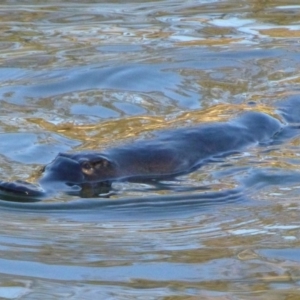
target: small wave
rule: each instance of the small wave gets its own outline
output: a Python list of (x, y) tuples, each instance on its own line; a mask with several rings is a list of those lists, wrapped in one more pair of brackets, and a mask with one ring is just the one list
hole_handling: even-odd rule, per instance
[(120, 216), (136, 218), (149, 216), (157, 218), (170, 215), (177, 214), (183, 215), (197, 213), (206, 209), (213, 208), (214, 206), (235, 203), (245, 199), (245, 195), (241, 189), (233, 189), (216, 192), (207, 192), (191, 194), (183, 193), (179, 193), (171, 195), (144, 197), (126, 198), (115, 200), (105, 200), (97, 198), (83, 200), (83, 199), (67, 202), (44, 203), (42, 202), (27, 203), (11, 202), (0, 200), (0, 209), (4, 210), (53, 214), (64, 214), (68, 215), (77, 214), (96, 214), (106, 219), (115, 216)]

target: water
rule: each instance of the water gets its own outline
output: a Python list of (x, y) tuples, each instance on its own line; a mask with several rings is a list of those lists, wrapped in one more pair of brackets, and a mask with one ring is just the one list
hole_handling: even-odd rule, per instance
[[(2, 180), (33, 180), (39, 166), (49, 163), (60, 152), (100, 149), (139, 137), (147, 137), (155, 130), (185, 126), (203, 122), (229, 120), (242, 111), (251, 109), (277, 116), (277, 106), (288, 107), (289, 103), (298, 98), (300, 57), (299, 52), (300, 22), (298, 1), (202, 1), (109, 1), (84, 1), (47, 1), (30, 0), (26, 1), (2, 1), (0, 7), (0, 67), (0, 167)], [(13, 203), (1, 200), (0, 258), (0, 299), (177, 299), (299, 299), (299, 154), (300, 140), (297, 134), (278, 145), (256, 147), (204, 166), (200, 170), (158, 187), (145, 184), (116, 183), (113, 187), (115, 195), (109, 199), (82, 199), (62, 194), (41, 203)], [(291, 122), (297, 122), (297, 106)]]

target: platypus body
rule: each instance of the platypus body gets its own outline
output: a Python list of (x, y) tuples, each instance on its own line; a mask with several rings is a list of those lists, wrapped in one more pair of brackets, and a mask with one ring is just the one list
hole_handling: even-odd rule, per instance
[(117, 181), (145, 181), (170, 179), (194, 171), (203, 164), (216, 157), (225, 156), (251, 146), (271, 143), (285, 126), (277, 119), (269, 115), (259, 112), (247, 112), (228, 122), (210, 123), (192, 127), (157, 132), (154, 138), (137, 140), (133, 142), (111, 148), (99, 153), (95, 152), (71, 153), (59, 153), (55, 159), (45, 167), (42, 175), (37, 185), (22, 181), (8, 182), (0, 182), (0, 191), (12, 200), (19, 201), (34, 199), (38, 200), (62, 191), (80, 195), (84, 197), (95, 197), (104, 192), (108, 192), (112, 182)]

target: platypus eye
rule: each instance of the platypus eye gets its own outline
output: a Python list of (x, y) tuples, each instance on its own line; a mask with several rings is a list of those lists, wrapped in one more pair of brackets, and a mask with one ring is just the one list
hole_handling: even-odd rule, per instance
[(86, 161), (81, 164), (82, 169), (86, 170), (87, 171), (91, 170), (92, 168), (92, 164), (91, 166), (90, 162)]
[(115, 170), (115, 164), (111, 161), (104, 157), (97, 156), (87, 159), (83, 159), (80, 161), (80, 165), (82, 173), (85, 175), (87, 180), (101, 180), (107, 178), (109, 178), (114, 174)]

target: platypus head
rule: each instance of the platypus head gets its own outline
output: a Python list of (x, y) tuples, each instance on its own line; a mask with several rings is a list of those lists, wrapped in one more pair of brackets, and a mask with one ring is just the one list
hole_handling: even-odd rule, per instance
[(81, 172), (83, 173), (86, 180), (89, 181), (96, 181), (96, 182), (109, 180), (115, 178), (117, 174), (117, 170), (116, 165), (114, 162), (103, 155), (95, 154), (91, 154), (93, 155), (87, 154), (89, 155), (82, 155), (78, 159), (81, 168)]
[(51, 163), (45, 167), (44, 173), (44, 177), (53, 181), (62, 181), (67, 183), (78, 184), (89, 182), (97, 182), (108, 181), (116, 177), (116, 164), (112, 161), (103, 155), (99, 154), (92, 153), (80, 154), (73, 154), (59, 153), (55, 159)]

